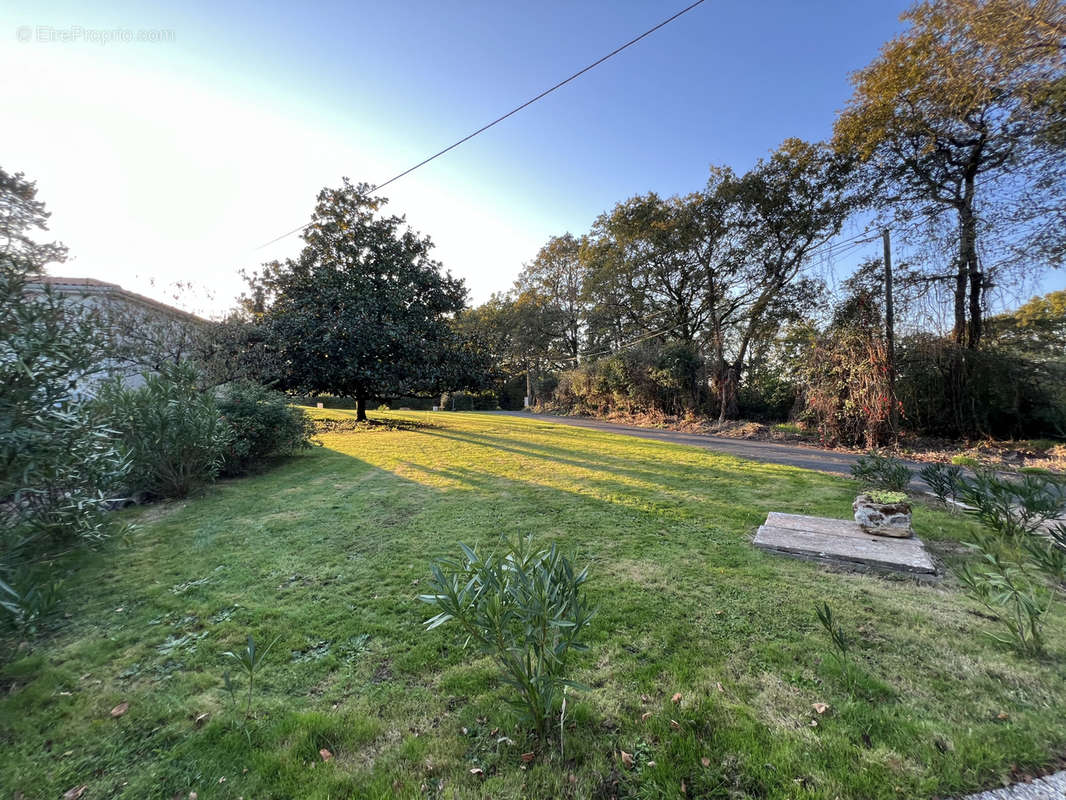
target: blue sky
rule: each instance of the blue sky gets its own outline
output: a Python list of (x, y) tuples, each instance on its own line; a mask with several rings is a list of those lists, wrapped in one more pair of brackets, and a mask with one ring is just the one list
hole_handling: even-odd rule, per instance
[[(542, 90), (686, 5), (681, 2), (418, 2), (165, 4), (151, 3), (15, 3), (0, 10), (0, 64), (9, 76), (0, 98), (24, 110), (6, 133), (4, 166), (39, 178), (41, 194), (54, 211), (53, 228), (77, 258), (57, 271), (110, 279), (158, 297), (173, 279), (191, 280), (215, 292), (209, 311), (224, 307), (239, 288), (236, 269), (296, 252), (297, 236), (260, 251), (254, 247), (307, 220), (316, 190), (345, 176), (374, 183), (391, 176)], [(745, 170), (789, 136), (824, 139), (850, 91), (847, 74), (872, 60), (881, 44), (900, 29), (898, 0), (745, 3), (711, 0), (537, 104), (388, 188), (392, 207), (438, 243), (438, 255), (453, 272), (466, 278), (475, 302), (508, 287), (522, 265), (551, 234), (585, 231), (596, 215), (630, 195), (651, 190), (670, 195), (700, 188), (712, 163)], [(39, 27), (172, 31), (167, 42), (100, 42), (39, 40)], [(32, 28), (31, 42), (17, 42), (16, 29)]]

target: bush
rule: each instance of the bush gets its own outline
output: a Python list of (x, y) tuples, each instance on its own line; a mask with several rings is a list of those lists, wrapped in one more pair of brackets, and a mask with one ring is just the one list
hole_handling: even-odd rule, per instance
[(975, 563), (966, 563), (956, 568), (955, 573), (972, 598), (980, 602), (1007, 631), (1006, 637), (989, 634), (993, 639), (1012, 646), (1023, 654), (1034, 655), (1042, 652), (1044, 644), (1043, 626), (1055, 592), (1064, 590), (1063, 578), (1066, 573), (1066, 527), (1059, 523), (1045, 531), (1044, 525), (1066, 511), (1066, 496), (1061, 485), (1040, 476), (1026, 475), (1020, 480), (1008, 480), (987, 471), (979, 471), (974, 478), (961, 480), (960, 495), (968, 507), (966, 511), (984, 525), (968, 546), (979, 556)]
[(1066, 383), (1066, 368), (1061, 361), (1048, 360), (1038, 361), (996, 346), (972, 351), (932, 336), (921, 335), (904, 338), (897, 352), (897, 371), (896, 391), (909, 427), (923, 433), (954, 438), (969, 436), (1013, 438), (1040, 437), (1063, 437), (1066, 433), (1066, 408), (1062, 388)]
[(106, 511), (120, 493), (129, 464), (110, 433), (93, 418), (90, 404), (77, 391), (77, 383), (94, 371), (100, 348), (99, 328), (92, 314), (48, 290), (31, 293), (26, 284), (32, 277), (0, 260), (0, 573), (13, 580), (13, 566), (41, 547), (102, 538), (106, 530)]
[(127, 450), (133, 467), (130, 473), (130, 490), (154, 498), (178, 498), (187, 496), (193, 489), (212, 480), (218, 475), (233, 435), (223, 420), (212, 395), (197, 388), (195, 374), (190, 368), (179, 365), (165, 368), (161, 373), (146, 375), (144, 386), (129, 389), (116, 380), (103, 385), (97, 397), (98, 407)]
[(571, 652), (588, 649), (580, 640), (595, 611), (586, 605), (582, 587), (587, 578), (587, 568), (576, 574), (569, 560), (553, 545), (548, 549), (534, 549), (530, 539), (509, 543), (504, 550), (482, 558), (474, 550), (460, 543), (463, 556), (431, 565), (434, 594), (422, 595), (421, 600), (438, 607), (440, 613), (425, 622), (428, 631), (454, 619), (473, 642), (484, 652), (494, 657), (503, 669), (504, 680), (518, 691), (519, 700), (511, 702), (523, 720), (532, 725), (538, 736), (544, 737), (567, 686), (578, 686), (565, 678)]
[(954, 464), (947, 465), (938, 463), (930, 463), (921, 468), (919, 472), (920, 477), (929, 485), (935, 496), (943, 503), (950, 506), (954, 510), (963, 474), (961, 466)]
[(876, 452), (872, 452), (859, 458), (851, 468), (852, 475), (866, 486), (890, 491), (905, 492), (912, 477), (912, 472), (902, 461)]
[(868, 448), (880, 446), (892, 433), (892, 415), (897, 406), (890, 388), (887, 352), (882, 332), (882, 321), (876, 303), (869, 294), (859, 294), (838, 307), (832, 324), (811, 350), (804, 369), (806, 386), (805, 413), (817, 426), (825, 443), (861, 444)]
[(216, 406), (231, 433), (223, 455), (222, 472), (230, 476), (243, 474), (260, 466), (272, 457), (291, 454), (311, 446), (311, 437), (314, 431), (312, 422), (302, 409), (292, 406), (285, 395), (250, 382), (238, 382), (226, 386), (220, 393)]

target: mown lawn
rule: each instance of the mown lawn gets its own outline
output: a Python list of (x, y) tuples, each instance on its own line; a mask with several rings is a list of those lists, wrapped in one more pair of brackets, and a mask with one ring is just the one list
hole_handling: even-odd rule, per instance
[[(219, 484), (197, 499), (126, 512), (139, 530), (78, 558), (66, 580), (66, 619), (27, 647), (0, 641), (0, 798), (54, 798), (85, 784), (84, 798), (201, 798), (492, 797), (618, 797), (903, 798), (944, 796), (996, 784), (1016, 772), (1050, 767), (1066, 750), (1066, 614), (1056, 608), (1049, 624), (1049, 657), (1025, 661), (982, 635), (993, 626), (949, 579), (936, 586), (843, 573), (755, 551), (749, 538), (768, 510), (847, 517), (855, 489), (846, 479), (535, 420), (475, 414), (386, 413), (374, 416), (399, 424), (352, 431), (350, 411), (315, 412), (339, 420), (320, 448), (260, 476)], [(457, 540), (489, 547), (503, 533), (558, 541), (593, 568), (588, 591), (600, 609), (574, 678), (593, 688), (571, 698), (563, 761), (556, 742), (537, 749), (510, 720), (492, 662), (463, 650), (457, 629), (422, 630), (431, 609), (418, 601), (431, 559), (456, 552)], [(222, 652), (240, 647), (249, 631), (263, 644), (280, 635), (263, 671), (252, 722), (227, 706)], [(853, 638), (861, 676), (851, 689), (831, 659), (812, 608), (825, 599)], [(915, 526), (937, 551), (951, 557), (969, 522), (919, 507)], [(130, 710), (116, 719), (109, 711), (124, 701)], [(631, 770), (620, 762), (621, 750), (635, 755)]]

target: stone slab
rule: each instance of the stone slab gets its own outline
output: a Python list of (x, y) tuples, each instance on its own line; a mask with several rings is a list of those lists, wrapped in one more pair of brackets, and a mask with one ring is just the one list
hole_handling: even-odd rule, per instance
[(936, 575), (936, 567), (920, 539), (913, 537), (904, 539), (876, 536), (867, 533), (853, 521), (771, 512), (756, 534), (754, 545), (765, 550), (855, 568), (906, 573), (930, 578)]

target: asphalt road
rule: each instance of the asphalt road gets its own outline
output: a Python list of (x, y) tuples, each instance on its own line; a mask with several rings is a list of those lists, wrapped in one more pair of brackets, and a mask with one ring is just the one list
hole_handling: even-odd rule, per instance
[[(498, 411), (485, 413), (522, 417), (564, 425), (587, 428), (660, 441), (703, 448), (761, 462), (779, 464), (807, 469), (850, 475), (851, 466), (857, 461), (858, 455), (774, 442), (739, 439), (606, 422), (592, 418), (559, 416), (519, 411)], [(912, 487), (923, 490), (928, 487), (917, 477), (912, 480)], [(904, 462), (916, 473), (922, 465), (914, 462)]]

